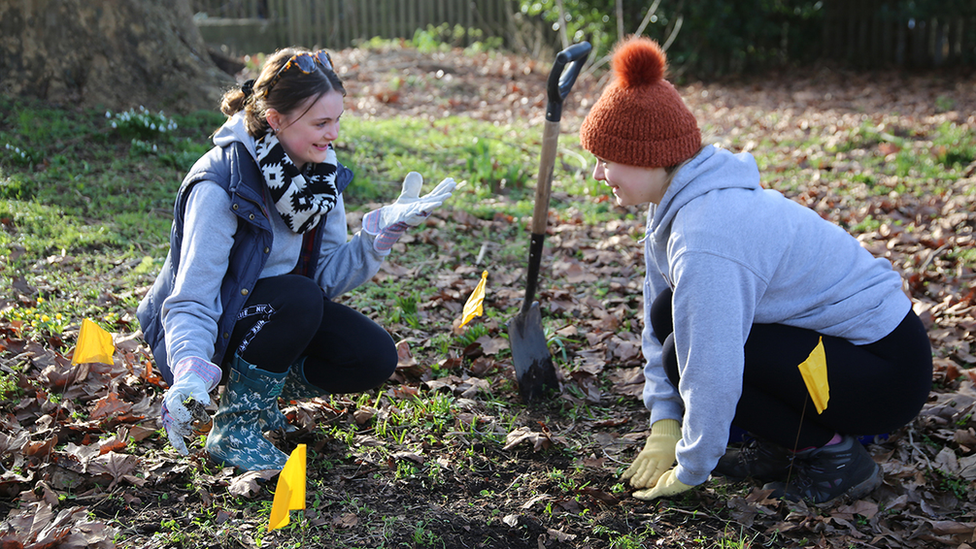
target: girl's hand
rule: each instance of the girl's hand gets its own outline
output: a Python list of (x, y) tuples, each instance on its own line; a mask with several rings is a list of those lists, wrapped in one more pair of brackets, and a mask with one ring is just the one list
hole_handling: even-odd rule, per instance
[(193, 425), (195, 421), (205, 423), (211, 419), (203, 408), (211, 403), (209, 392), (215, 388), (221, 379), (221, 369), (209, 361), (195, 357), (189, 357), (181, 360), (173, 369), (174, 383), (165, 393), (161, 412), (163, 425), (171, 445), (181, 454), (188, 455), (188, 450), (184, 440), (194, 435)]
[(452, 178), (446, 178), (430, 192), (422, 196), (419, 195), (423, 182), (423, 177), (418, 172), (410, 172), (404, 180), (401, 193), (397, 200), (392, 204), (365, 214), (362, 223), (363, 230), (370, 235), (375, 235), (374, 246), (378, 252), (388, 252), (396, 241), (409, 227), (419, 225), (438, 207), (451, 196), (456, 184)]
[(692, 487), (681, 482), (676, 478), (675, 469), (670, 469), (660, 478), (655, 486), (651, 488), (637, 491), (632, 494), (635, 498), (643, 500), (651, 500), (660, 497), (670, 497), (682, 493), (691, 489)]
[(680, 425), (677, 420), (666, 419), (657, 421), (652, 425), (651, 434), (648, 438), (643, 449), (635, 459), (633, 463), (623, 474), (621, 478), (625, 480), (630, 479), (630, 484), (636, 488), (649, 488), (655, 486), (664, 473), (670, 469), (675, 461), (675, 451), (677, 443), (681, 438)]

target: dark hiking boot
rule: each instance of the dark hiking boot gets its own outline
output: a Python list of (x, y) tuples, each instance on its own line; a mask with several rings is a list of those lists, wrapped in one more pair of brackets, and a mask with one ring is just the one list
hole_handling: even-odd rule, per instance
[(786, 479), (790, 468), (793, 454), (786, 449), (772, 442), (756, 439), (752, 439), (740, 448), (730, 448), (720, 460), (713, 473), (726, 477), (732, 480), (740, 480), (751, 478), (768, 482)]
[(788, 486), (785, 482), (775, 482), (766, 484), (763, 489), (774, 489), (770, 497), (788, 499), (794, 501), (803, 500), (817, 504), (824, 503), (842, 496), (854, 500), (867, 496), (882, 484), (883, 478), (882, 470), (856, 438), (845, 435), (839, 443), (796, 453), (794, 460), (794, 466)]

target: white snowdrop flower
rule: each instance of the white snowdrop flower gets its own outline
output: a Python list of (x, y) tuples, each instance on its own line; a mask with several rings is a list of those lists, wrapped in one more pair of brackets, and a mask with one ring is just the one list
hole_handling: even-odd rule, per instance
[(153, 144), (152, 148), (153, 152), (157, 152), (157, 145), (155, 144)]
[(106, 111), (105, 116), (106, 118), (110, 118), (111, 116), (111, 111)]

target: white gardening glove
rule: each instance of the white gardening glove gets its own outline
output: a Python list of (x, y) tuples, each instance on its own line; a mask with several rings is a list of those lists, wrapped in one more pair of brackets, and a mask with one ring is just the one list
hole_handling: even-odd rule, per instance
[(165, 392), (162, 408), (162, 422), (171, 445), (181, 454), (187, 455), (188, 451), (184, 439), (194, 435), (193, 422), (197, 420), (207, 422), (210, 418), (204, 408), (212, 402), (209, 394), (219, 383), (222, 373), (220, 368), (207, 360), (195, 357), (188, 357), (179, 361), (173, 369), (174, 384)]
[(394, 203), (368, 213), (364, 216), (362, 223), (363, 230), (367, 233), (375, 236), (374, 247), (378, 252), (387, 253), (400, 236), (410, 227), (419, 225), (450, 196), (457, 185), (452, 178), (446, 178), (431, 191), (423, 196), (419, 195), (423, 182), (423, 177), (418, 172), (410, 172), (404, 180), (401, 193)]

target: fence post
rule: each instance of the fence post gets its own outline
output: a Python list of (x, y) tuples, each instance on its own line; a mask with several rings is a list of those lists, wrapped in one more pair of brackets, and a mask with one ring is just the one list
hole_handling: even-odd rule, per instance
[(880, 9), (881, 35), (881, 40), (882, 48), (880, 57), (883, 66), (890, 65), (894, 60), (896, 47), (892, 25), (897, 24), (897, 20), (893, 21), (892, 15), (887, 2), (884, 2)]

